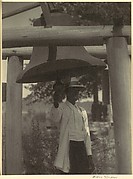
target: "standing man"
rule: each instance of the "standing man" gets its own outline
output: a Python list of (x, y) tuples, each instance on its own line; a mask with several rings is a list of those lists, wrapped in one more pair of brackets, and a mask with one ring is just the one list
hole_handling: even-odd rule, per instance
[(56, 90), (54, 97), (54, 104), (51, 111), (51, 119), (59, 123), (60, 123), (60, 131), (59, 144), (58, 151), (54, 164), (56, 168), (60, 170), (60, 173), (65, 174), (90, 174), (92, 173), (94, 169), (94, 165), (92, 159), (91, 141), (90, 137), (90, 133), (88, 123), (88, 119), (86, 111), (82, 108), (77, 105), (76, 102), (78, 99), (79, 91), (81, 91), (84, 87), (85, 86), (79, 84), (78, 80), (75, 78), (71, 78), (71, 81), (69, 85), (66, 89), (65, 91), (67, 100), (65, 102), (61, 102), (60, 97), (61, 92), (57, 91)]

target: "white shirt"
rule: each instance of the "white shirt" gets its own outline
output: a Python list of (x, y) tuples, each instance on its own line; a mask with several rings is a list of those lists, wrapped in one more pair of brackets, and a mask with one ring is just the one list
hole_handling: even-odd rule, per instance
[(84, 141), (85, 133), (85, 127), (82, 115), (80, 108), (76, 105), (72, 105), (70, 102), (69, 106), (70, 104), (73, 114), (74, 117), (70, 119), (69, 124), (69, 140), (78, 141)]

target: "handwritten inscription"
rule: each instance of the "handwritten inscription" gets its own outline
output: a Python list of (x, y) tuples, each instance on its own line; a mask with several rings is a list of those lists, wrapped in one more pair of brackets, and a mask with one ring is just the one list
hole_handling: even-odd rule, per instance
[(116, 179), (118, 177), (116, 176), (101, 176), (99, 175), (97, 176), (98, 175), (94, 176), (91, 178), (98, 179)]

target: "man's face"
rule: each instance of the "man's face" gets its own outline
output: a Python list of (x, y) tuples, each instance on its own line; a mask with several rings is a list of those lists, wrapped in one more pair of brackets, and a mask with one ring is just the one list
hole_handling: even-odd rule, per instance
[(77, 88), (69, 88), (67, 92), (67, 100), (73, 104), (75, 104), (75, 103), (79, 98), (79, 89)]

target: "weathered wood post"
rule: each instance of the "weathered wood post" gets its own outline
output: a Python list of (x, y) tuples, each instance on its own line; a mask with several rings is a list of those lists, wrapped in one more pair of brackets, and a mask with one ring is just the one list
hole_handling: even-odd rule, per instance
[(108, 105), (110, 102), (110, 96), (109, 81), (109, 77), (108, 70), (104, 70), (102, 74), (102, 100), (104, 103), (104, 104)]
[(7, 95), (6, 114), (6, 160), (6, 174), (22, 174), (22, 138), (21, 140), (22, 134), (21, 128), (22, 108), (22, 84), (18, 84), (16, 83), (16, 79), (18, 75), (22, 69), (22, 59), (21, 59), (16, 56), (11, 56), (8, 61), (7, 78)]
[(93, 102), (91, 110), (92, 114), (92, 117), (93, 121), (101, 120), (101, 115), (100, 114), (101, 110), (100, 112), (101, 109), (100, 108), (98, 96), (98, 73), (99, 72), (95, 71), (94, 79), (93, 88)]
[(99, 99), (98, 101), (98, 74), (96, 70), (95, 73), (93, 76), (94, 80), (93, 85), (93, 92), (92, 90), (93, 94), (93, 101), (94, 103), (98, 103)]
[(108, 69), (105, 69), (102, 74), (102, 97), (103, 107), (102, 105), (103, 109), (103, 114), (104, 120), (106, 120), (111, 121), (110, 108), (111, 108), (110, 99), (110, 87), (109, 74)]
[(111, 86), (112, 106), (113, 110), (114, 132), (115, 134), (116, 152), (118, 164), (118, 173), (121, 174), (131, 174), (131, 162), (132, 158), (131, 153), (131, 64), (128, 52), (126, 37), (122, 37), (121, 30), (122, 29), (117, 29), (116, 34), (114, 30), (114, 37), (109, 38), (107, 41), (107, 58), (109, 67), (109, 71)]

